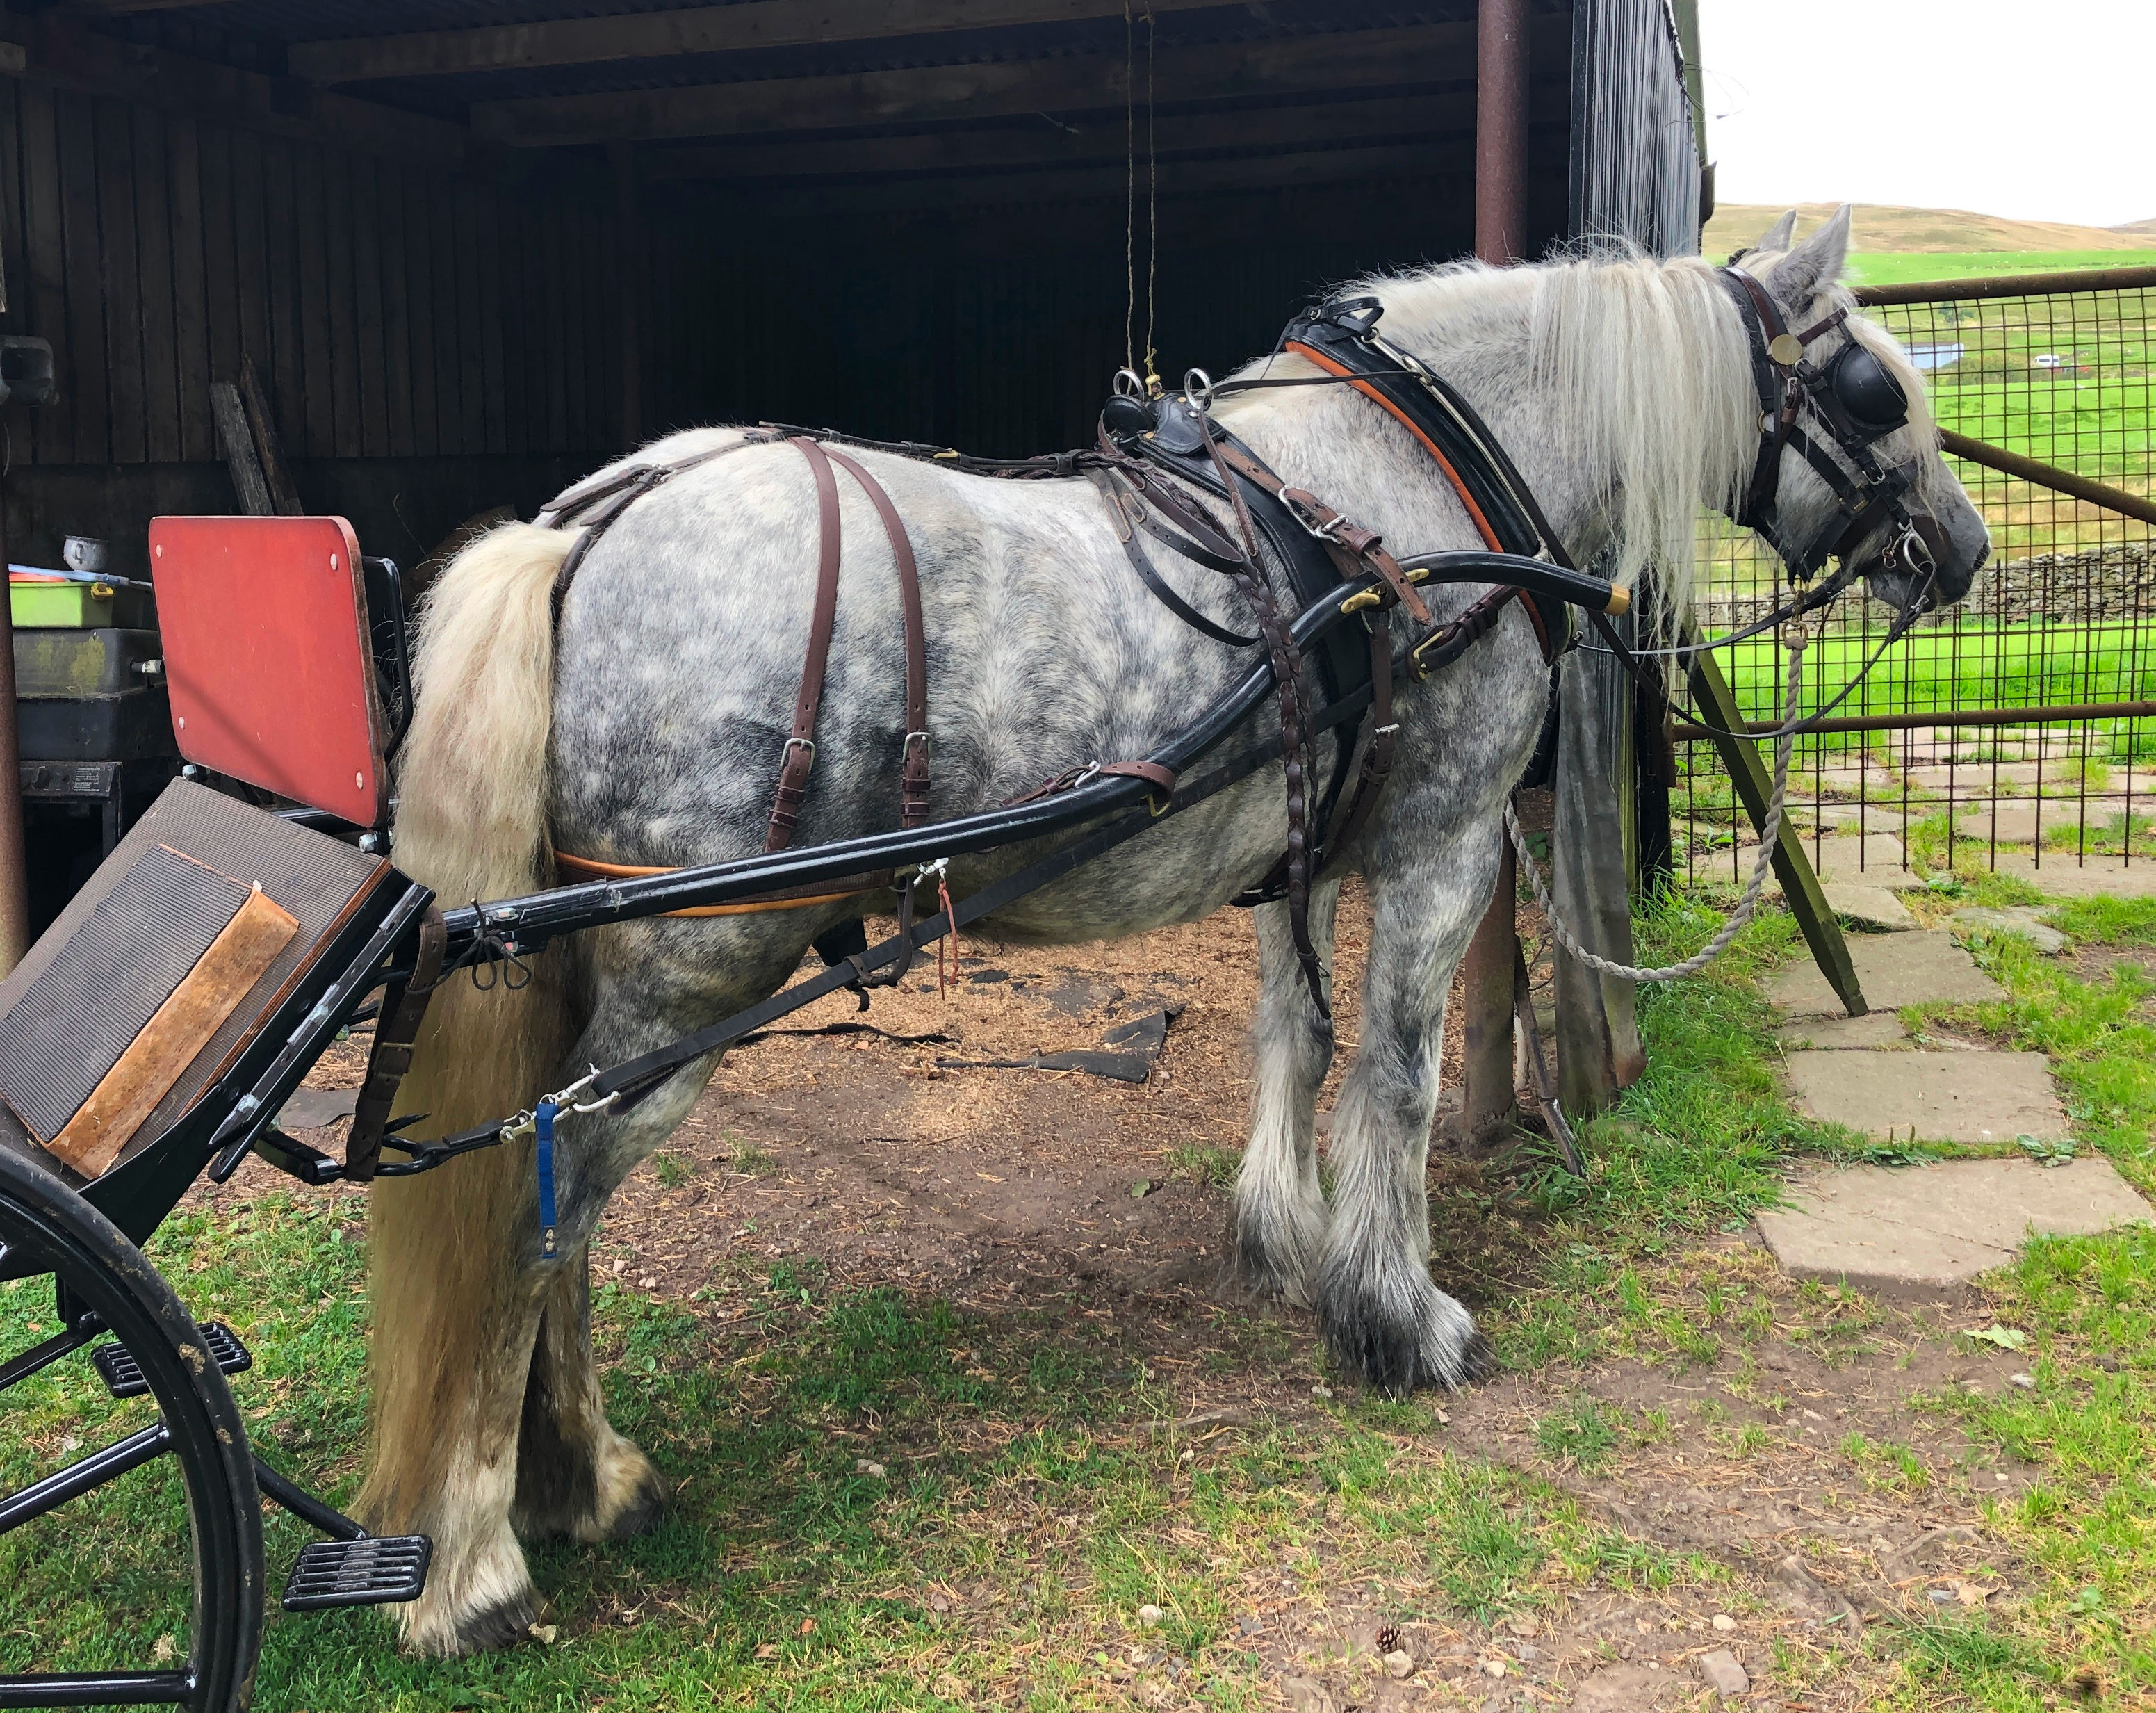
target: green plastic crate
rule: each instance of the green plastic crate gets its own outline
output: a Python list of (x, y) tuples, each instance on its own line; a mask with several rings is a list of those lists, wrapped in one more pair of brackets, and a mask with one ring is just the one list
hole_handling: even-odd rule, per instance
[(113, 626), (113, 599), (110, 594), (99, 599), (95, 592), (97, 585), (77, 583), (31, 583), (10, 581), (10, 603), (13, 624), (18, 628), (100, 629)]

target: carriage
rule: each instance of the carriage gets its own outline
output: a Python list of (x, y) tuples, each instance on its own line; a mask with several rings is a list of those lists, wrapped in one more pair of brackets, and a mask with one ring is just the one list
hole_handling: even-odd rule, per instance
[[(1291, 325), (1299, 382), (1353, 387), (1409, 429), (1482, 527), (1483, 548), (1394, 557), (1375, 534), (1277, 477), (1210, 414), (1218, 389), (1194, 371), (1172, 395), (1128, 377), (1105, 411), (1098, 450), (1015, 463), (973, 462), (932, 446), (874, 449), (987, 480), (1092, 484), (1133, 573), (1180, 622), (1204, 628), (1147, 558), (1146, 544), (1235, 576), (1271, 564), (1291, 601), (1245, 589), (1261, 632), (1229, 687), (1142, 758), (1096, 758), (999, 805), (932, 821), (927, 816), (918, 588), (909, 604), (899, 826), (794, 846), (790, 835), (817, 753), (815, 722), (839, 558), (834, 465), (878, 498), (859, 441), (776, 427), (747, 431), (676, 457), (629, 460), (563, 495), (542, 519), (572, 541), (553, 580), (556, 610), (583, 553), (638, 500), (694, 466), (759, 446), (793, 450), (815, 476), (824, 531), (809, 655), (762, 855), (660, 870), (562, 857), (572, 882), (512, 898), (444, 899), (400, 871), (390, 845), (393, 761), (415, 710), (400, 576), (336, 517), (160, 518), (149, 534), (177, 737), (187, 765), (0, 989), (0, 1278), (51, 1281), (58, 1330), (0, 1365), (0, 1391), (56, 1363), (85, 1355), (115, 1397), (149, 1396), (158, 1420), (0, 1500), (0, 1533), (29, 1524), (153, 1458), (175, 1457), (185, 1486), (195, 1602), (184, 1659), (130, 1671), (0, 1678), (0, 1706), (168, 1704), (212, 1710), (245, 1706), (264, 1617), (264, 1499), (316, 1530), (283, 1587), (290, 1611), (419, 1600), (435, 1551), (425, 1534), (375, 1534), (315, 1496), (253, 1449), (232, 1386), (252, 1360), (229, 1327), (198, 1323), (141, 1248), (198, 1176), (228, 1181), (249, 1154), (311, 1186), (459, 1173), (467, 1155), (528, 1157), (536, 1194), (535, 1256), (556, 1256), (556, 1127), (626, 1107), (783, 1014), (843, 988), (866, 993), (950, 931), (1001, 911), (1272, 768), (1327, 746), (1327, 764), (1290, 808), (1291, 852), (1255, 891), (1290, 906), (1361, 826), (1391, 764), (1394, 690), (1460, 659), (1516, 599), (1554, 655), (1569, 606), (1588, 614), (1614, 650), (1625, 588), (1572, 567), (1501, 446), (1458, 394), (1378, 336), (1375, 300), (1335, 301)], [(839, 898), (889, 902), (897, 931), (871, 947), (854, 913), (814, 940), (823, 968), (694, 1033), (585, 1075), (524, 1109), (423, 1141), (392, 1109), (431, 996), (453, 983), (516, 988), (550, 943), (588, 929), (670, 916), (788, 911)], [(372, 1026), (374, 1042), (341, 1160), (283, 1132), (276, 1120), (309, 1070), (342, 1031)], [(1896, 515), (1874, 571), (1923, 550), (1892, 492), (1860, 484), (1817, 544), (1844, 553)], [(1845, 418), (1856, 388), (1820, 382), (1844, 452), (1861, 460), (1894, 424)], [(912, 577), (906, 534), (886, 498), (876, 505), (902, 584)], [(1491, 590), (1434, 619), (1424, 600), (1450, 584)], [(987, 852), (1009, 856), (968, 890), (951, 867)], [(1296, 952), (1321, 1011), (1323, 991), (1299, 919)], [(1258, 738), (1269, 697), (1281, 703), (1281, 724)]]

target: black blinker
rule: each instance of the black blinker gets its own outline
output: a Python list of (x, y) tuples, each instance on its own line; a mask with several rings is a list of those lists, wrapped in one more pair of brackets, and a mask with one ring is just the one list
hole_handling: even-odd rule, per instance
[(1900, 382), (1870, 349), (1852, 342), (1832, 361), (1826, 377), (1830, 388), (1850, 418), (1861, 427), (1882, 433), (1901, 427), (1908, 420), (1908, 402)]

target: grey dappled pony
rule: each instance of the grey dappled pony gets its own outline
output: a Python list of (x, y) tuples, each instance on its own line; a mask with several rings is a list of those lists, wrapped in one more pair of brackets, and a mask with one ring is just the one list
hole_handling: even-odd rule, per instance
[[(805, 461), (783, 445), (745, 451), (686, 472), (636, 503), (588, 553), (555, 627), (548, 592), (570, 534), (506, 525), (469, 548), (444, 576), (423, 620), (418, 710), (403, 767), (396, 860), (449, 901), (522, 895), (554, 882), (549, 848), (616, 863), (685, 866), (759, 851), (809, 625), (818, 516)], [(1240, 1283), (1314, 1309), (1335, 1362), (1385, 1390), (1463, 1382), (1481, 1359), (1472, 1319), (1430, 1279), (1424, 1174), (1448, 985), (1497, 872), (1501, 806), (1530, 756), (1545, 703), (1546, 666), (1517, 606), (1456, 664), (1399, 692), (1399, 756), (1376, 815), (1312, 896), (1311, 929), (1327, 959), (1341, 874), (1363, 876), (1373, 909), (1359, 1049), (1332, 1120), (1332, 1201), (1320, 1190), (1313, 1107), (1334, 1043), (1298, 974), (1282, 903), (1260, 908), (1255, 1110), (1234, 1200), (1231, 1266)], [(607, 1422), (588, 1338), (587, 1242), (611, 1193), (685, 1117), (715, 1066), (705, 1058), (624, 1115), (564, 1119), (558, 1152), (560, 1261), (542, 1259), (531, 1150), (502, 1147), (373, 1191), (373, 1453), (362, 1505), (373, 1528), (434, 1536), (431, 1581), (403, 1618), (409, 1644), (444, 1654), (510, 1643), (537, 1610), (519, 1537), (619, 1538), (648, 1526), (665, 1500), (660, 1476)], [(1648, 566), (1681, 604), (1700, 503), (1727, 508), (1754, 458), (1756, 404), (1744, 327), (1707, 264), (1635, 258), (1437, 270), (1363, 283), (1384, 302), (1383, 333), (1453, 382), (1502, 437), (1575, 557), (1630, 580)], [(1096, 491), (1083, 480), (1003, 482), (863, 450), (902, 513), (919, 561), (928, 626), (935, 819), (989, 810), (1073, 765), (1146, 755), (1248, 671), (1253, 656), (1196, 635), (1132, 575)], [(523, 992), (442, 990), (401, 1103), (443, 1133), (527, 1107), (542, 1093), (731, 1014), (774, 990), (854, 903), (784, 913), (613, 925), (554, 945)], [(1017, 942), (1096, 941), (1206, 916), (1272, 867), (1286, 836), (1281, 775), (1267, 769), (989, 920), (990, 931)], [(898, 592), (887, 543), (857, 487), (840, 482), (845, 553), (835, 640), (798, 846), (896, 827), (904, 701)], [(1480, 545), (1451, 488), (1401, 427), (1346, 387), (1245, 394), (1217, 411), (1271, 466), (1408, 553)], [(1882, 333), (1861, 328), (1901, 377), (1915, 414), (1880, 455), (1916, 470), (1909, 510), (1935, 542), (1943, 597), (1958, 599), (1987, 548), (1983, 523), (1938, 458), (1917, 373)], [(1797, 327), (1821, 316), (1845, 259), (1846, 210), (1795, 249), (1785, 219), (1752, 262)], [(1163, 553), (1159, 569), (1212, 619), (1248, 628), (1229, 580)], [(1793, 539), (1826, 516), (1825, 486), (1791, 453), (1780, 503)], [(1013, 850), (952, 864), (957, 895), (1038, 854)], [(718, 428), (676, 435), (637, 455), (663, 461), (737, 436)], [(1440, 621), (1484, 592), (1458, 586), (1429, 591)], [(1910, 593), (1863, 548), (1881, 596)], [(1250, 738), (1277, 730), (1270, 707), (1251, 717)]]

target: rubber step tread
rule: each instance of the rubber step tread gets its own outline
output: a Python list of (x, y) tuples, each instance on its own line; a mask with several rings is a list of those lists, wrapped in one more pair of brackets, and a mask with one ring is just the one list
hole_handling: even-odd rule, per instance
[[(90, 1356), (114, 1398), (126, 1398), (145, 1394), (149, 1387), (135, 1356), (124, 1344), (116, 1341), (96, 1347)], [(224, 1323), (212, 1321), (201, 1326), (206, 1343), (221, 1372), (229, 1375), (251, 1369), (254, 1358), (239, 1337)]]
[(289, 1577), (281, 1601), (286, 1611), (302, 1611), (405, 1602), (417, 1598), (424, 1590), (432, 1554), (432, 1539), (423, 1535), (311, 1542), (302, 1549)]

